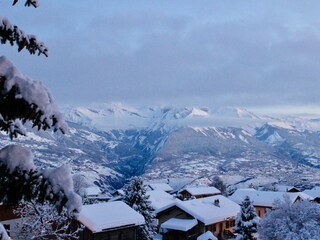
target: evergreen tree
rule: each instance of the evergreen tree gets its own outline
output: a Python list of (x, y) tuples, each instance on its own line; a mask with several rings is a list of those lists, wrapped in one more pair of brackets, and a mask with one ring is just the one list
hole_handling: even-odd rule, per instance
[(235, 223), (234, 232), (238, 234), (236, 239), (239, 240), (252, 240), (256, 239), (253, 235), (253, 233), (256, 233), (259, 222), (259, 220), (256, 214), (255, 208), (254, 207), (248, 196), (246, 196), (246, 197), (242, 203), (240, 212), (238, 214)]
[(149, 200), (149, 195), (146, 194), (147, 189), (143, 182), (143, 180), (139, 177), (133, 177), (129, 183), (124, 188), (124, 201), (135, 210), (145, 217), (145, 225), (138, 228), (137, 239), (142, 240), (152, 240), (155, 234), (155, 227), (153, 223), (154, 216), (153, 213), (154, 209), (153, 209)]

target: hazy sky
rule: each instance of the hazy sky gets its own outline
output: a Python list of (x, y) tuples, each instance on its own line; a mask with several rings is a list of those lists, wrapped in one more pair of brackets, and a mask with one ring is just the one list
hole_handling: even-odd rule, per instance
[(49, 46), (50, 54), (49, 58), (28, 55), (28, 53), (16, 53), (16, 47), (1, 45), (2, 54), (6, 55), (27, 75), (36, 80), (41, 80), (51, 91), (59, 104), (82, 104), (94, 102), (121, 102), (146, 105), (164, 104), (177, 105), (220, 106), (224, 105), (256, 108), (282, 106), (317, 107), (320, 103), (320, 32), (319, 1), (270, 1), (227, 1), (201, 0), (197, 1), (147, 0), (143, 1), (99, 0), (94, 1), (76, 0), (41, 0), (39, 9), (23, 8), (24, 1), (20, 0), (19, 6), (11, 7), (9, 0), (0, 0), (1, 13), (27, 32), (35, 34)]

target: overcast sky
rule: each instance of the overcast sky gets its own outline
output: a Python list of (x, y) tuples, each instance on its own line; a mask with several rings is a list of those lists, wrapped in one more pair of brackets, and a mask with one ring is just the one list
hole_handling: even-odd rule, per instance
[(28, 55), (27, 52), (17, 53), (16, 48), (8, 45), (0, 45), (2, 53), (7, 56), (27, 75), (36, 80), (41, 80), (51, 91), (59, 104), (83, 104), (95, 102), (122, 102), (131, 104), (150, 105), (164, 104), (171, 105), (224, 106), (240, 106), (250, 108), (270, 108), (286, 106), (299, 107), (303, 110), (305, 106), (317, 108), (320, 103), (320, 34), (319, 1), (270, 1), (248, 1), (197, 1), (147, 0), (143, 1), (99, 0), (94, 1), (76, 0), (41, 0), (39, 9), (25, 8), (22, 1), (12, 8), (9, 0), (0, 0), (2, 16), (8, 17), (11, 22), (18, 25), (27, 32), (35, 34), (49, 46), (50, 54), (49, 58)]

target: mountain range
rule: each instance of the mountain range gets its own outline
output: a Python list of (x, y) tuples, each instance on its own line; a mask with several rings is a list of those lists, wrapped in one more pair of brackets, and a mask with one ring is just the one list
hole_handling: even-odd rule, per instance
[[(29, 127), (27, 137), (19, 137), (14, 143), (20, 143), (32, 149), (34, 153), (36, 162), (40, 166), (57, 166), (63, 164), (70, 164), (75, 172), (80, 172), (86, 176), (89, 181), (99, 186), (118, 188), (130, 177), (136, 175), (142, 175), (148, 179), (189, 178), (212, 177), (218, 174), (226, 179), (253, 178), (261, 177), (278, 181), (288, 184), (320, 184), (320, 151), (318, 147), (320, 143), (320, 116), (303, 114), (299, 115), (275, 117), (256, 114), (242, 108), (222, 107), (147, 107), (137, 108), (118, 103), (116, 104), (96, 104), (92, 107), (67, 107), (63, 109), (70, 131), (65, 135), (58, 133), (34, 131)], [(2, 135), (1, 145), (12, 144), (6, 135)]]

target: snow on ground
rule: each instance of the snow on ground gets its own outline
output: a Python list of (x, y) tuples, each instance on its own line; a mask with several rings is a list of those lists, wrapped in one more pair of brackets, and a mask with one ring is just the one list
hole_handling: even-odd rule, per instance
[(29, 132), (27, 133), (25, 138), (28, 140), (39, 142), (48, 143), (54, 143), (54, 141), (47, 138), (45, 138), (35, 134), (34, 132)]

